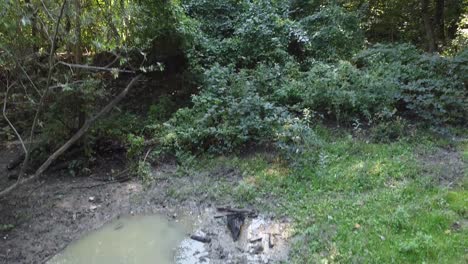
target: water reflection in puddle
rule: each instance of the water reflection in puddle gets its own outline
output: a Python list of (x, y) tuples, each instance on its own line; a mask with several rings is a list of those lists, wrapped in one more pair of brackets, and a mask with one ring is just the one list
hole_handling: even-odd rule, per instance
[(50, 264), (117, 264), (121, 263), (130, 264), (136, 263), (141, 264), (151, 263), (166, 264), (174, 263), (175, 255), (175, 250), (186, 237), (186, 233), (187, 229), (180, 225), (168, 221), (165, 217), (156, 215), (150, 216), (132, 216), (121, 218), (88, 235), (67, 247), (64, 251), (56, 256), (47, 263)]

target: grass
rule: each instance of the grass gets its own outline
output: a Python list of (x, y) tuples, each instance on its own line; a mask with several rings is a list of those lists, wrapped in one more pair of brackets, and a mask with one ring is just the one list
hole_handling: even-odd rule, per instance
[[(387, 144), (370, 143), (363, 139), (356, 139), (344, 132), (337, 136), (322, 127), (319, 132), (326, 141), (320, 150), (313, 150), (318, 157), (304, 166), (293, 169), (280, 162), (275, 162), (262, 155), (246, 158), (219, 159), (213, 163), (228, 163), (242, 171), (244, 178), (230, 193), (241, 203), (255, 203), (262, 200), (279, 213), (287, 215), (294, 219), (298, 241), (294, 246), (292, 253), (292, 262), (299, 263), (466, 263), (468, 259), (466, 252), (468, 241), (466, 226), (467, 219), (468, 193), (463, 187), (456, 189), (449, 189), (438, 184), (433, 175), (425, 175), (415, 151), (429, 153), (455, 143), (466, 164), (468, 148), (466, 144), (453, 142), (428, 136), (418, 137), (418, 141), (410, 139)], [(463, 181), (466, 182), (466, 173)]]

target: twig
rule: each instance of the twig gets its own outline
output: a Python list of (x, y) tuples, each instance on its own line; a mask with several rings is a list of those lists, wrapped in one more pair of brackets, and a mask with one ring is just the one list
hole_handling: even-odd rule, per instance
[(39, 95), (39, 96), (43, 96), (42, 95), (40, 91), (36, 85), (32, 80), (30, 76), (24, 68), (19, 62), (19, 61), (16, 60), (16, 57), (15, 59), (13, 55), (12, 57), (20, 68), (27, 78), (30, 83), (31, 83), (33, 87)]
[(72, 64), (60, 61), (57, 63), (72, 68), (76, 68), (89, 70), (98, 71), (121, 72), (119, 73), (136, 73), (135, 71), (119, 69), (117, 68), (113, 68), (103, 67), (93, 66), (81, 64)]
[(226, 217), (228, 216), (240, 214), (241, 213), (237, 213), (231, 212), (233, 213), (228, 213), (221, 215), (215, 215), (214, 218), (216, 219)]
[(43, 4), (44, 9), (48, 15), (53, 21), (54, 19), (54, 17), (53, 16), (47, 8), (43, 0), (41, 0), (42, 6)]
[[(38, 16), (39, 19), (38, 19), (42, 26), (42, 30), (45, 34), (47, 38), (50, 42), (51, 43), (52, 43), (52, 39), (47, 29), (47, 28), (44, 23), (43, 18), (42, 20), (41, 16)], [(47, 12), (49, 11), (46, 8)]]
[(19, 133), (15, 127), (9, 119), (6, 114), (7, 100), (8, 94), (10, 89), (14, 84), (15, 86), (15, 82), (13, 82), (10, 86), (8, 83), (8, 79), (7, 82), (7, 86), (5, 95), (4, 99), (3, 110), (3, 116), (16, 135), (21, 144), (22, 147), (24, 152), (26, 153), (27, 151), (26, 145), (25, 145), (24, 141)]
[(112, 53), (116, 56), (114, 60), (105, 66), (103, 67), (108, 68), (109, 68), (116, 62), (121, 58), (121, 55), (119, 54)]
[(145, 163), (148, 156), (152, 149), (151, 147), (147, 152), (143, 160), (143, 163)]
[(224, 216), (241, 215), (246, 215), (252, 218), (254, 218), (258, 216), (258, 214), (257, 212), (253, 210), (243, 209), (239, 209), (228, 207), (217, 207), (217, 210), (221, 212), (228, 212), (224, 215), (219, 215), (214, 217), (216, 218), (220, 218)]
[(73, 84), (71, 85), (76, 84), (84, 83), (86, 81), (82, 80), (77, 80), (79, 81), (75, 81), (70, 83), (63, 84), (59, 84), (49, 87), (49, 89), (63, 88), (67, 86), (68, 85)]

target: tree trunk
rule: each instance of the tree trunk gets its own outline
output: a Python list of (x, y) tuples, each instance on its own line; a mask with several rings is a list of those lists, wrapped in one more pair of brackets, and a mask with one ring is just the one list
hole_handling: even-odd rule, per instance
[(435, 13), (435, 22), (437, 39), (440, 44), (444, 45), (446, 40), (445, 33), (445, 0), (436, 0)]
[[(65, 14), (65, 31), (68, 37), (71, 33), (71, 21), (69, 13)], [(66, 47), (67, 54), (67, 58), (71, 58), (72, 50), (72, 46), (73, 46), (70, 38), (67, 38)]]
[(436, 45), (434, 32), (429, 10), (429, 0), (421, 0), (421, 10), (424, 24), (425, 32), (426, 30), (427, 46), (427, 51), (432, 53), (436, 51)]
[(81, 34), (81, 0), (76, 0), (74, 1), (75, 7), (75, 44), (74, 49), (75, 63), (77, 64), (81, 64), (82, 59)]

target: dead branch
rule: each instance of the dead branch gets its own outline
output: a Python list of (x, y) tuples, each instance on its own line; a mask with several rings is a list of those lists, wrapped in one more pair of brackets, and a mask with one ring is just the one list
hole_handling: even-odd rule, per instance
[(211, 242), (211, 238), (207, 237), (200, 236), (196, 235), (191, 235), (190, 238), (196, 241), (203, 243), (209, 243)]
[(217, 210), (221, 212), (238, 213), (248, 214), (252, 214), (256, 213), (255, 211), (246, 209), (240, 209), (228, 207), (217, 207)]
[(20, 185), (25, 184), (34, 180), (40, 176), (50, 165), (54, 161), (67, 150), (83, 136), (95, 121), (107, 113), (113, 108), (126, 96), (128, 92), (131, 88), (143, 75), (138, 75), (132, 79), (125, 89), (119, 94), (108, 104), (100, 111), (94, 116), (86, 121), (84, 125), (64, 144), (51, 155), (36, 171), (31, 177), (24, 179), (18, 179), (18, 181), (6, 189), (0, 192), (0, 198), (8, 194)]
[(225, 207), (217, 207), (218, 212), (222, 212), (226, 213), (222, 215), (217, 215), (213, 218), (221, 218), (225, 216), (228, 217), (238, 215), (248, 216), (249, 217), (254, 218), (258, 216), (258, 213), (254, 210), (242, 209), (232, 208), (229, 206)]
[(128, 73), (135, 73), (137, 72), (129, 70), (125, 70), (114, 68), (102, 67), (86, 65), (82, 64), (72, 64), (60, 61), (60, 62), (57, 63), (72, 68), (76, 68), (89, 70), (96, 71), (107, 71), (111, 72)]

